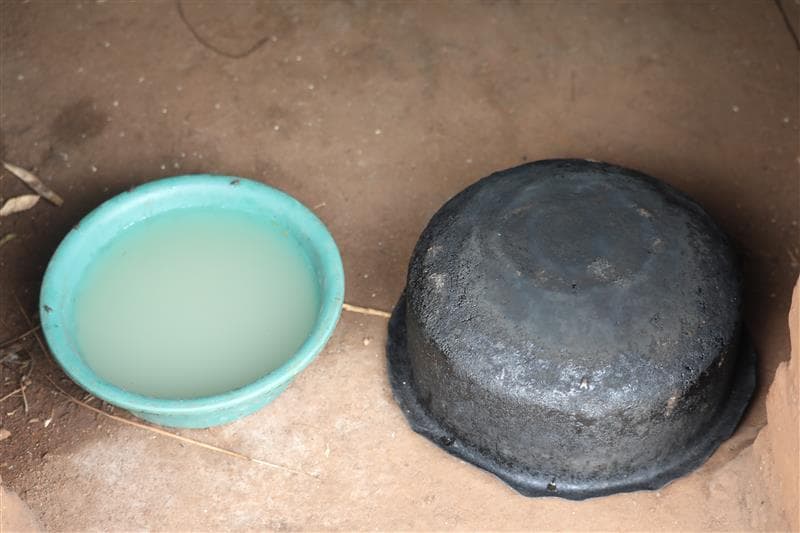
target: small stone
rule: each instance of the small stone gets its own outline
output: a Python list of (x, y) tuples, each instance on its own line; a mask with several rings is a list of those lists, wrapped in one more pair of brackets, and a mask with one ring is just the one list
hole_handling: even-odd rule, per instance
[(790, 117), (789, 116), (785, 116), (783, 119), (783, 123), (787, 123), (787, 125), (790, 121)]
[(4, 428), (0, 428), (0, 441), (4, 440), (10, 437), (12, 433), (8, 430)]
[(295, 59), (296, 59), (297, 62), (301, 62), (302, 61), (302, 57), (301, 55), (297, 55)]
[(382, 130), (381, 129), (377, 129), (374, 131), (375, 135), (380, 135), (382, 134)]
[(218, 110), (219, 109), (221, 108), (221, 104), (219, 103), (215, 103), (214, 106), (214, 108)]
[(25, 78), (23, 74), (19, 74), (18, 76), (17, 74), (17, 80), (19, 81), (23, 81)]
[(368, 346), (371, 342), (371, 339), (367, 337), (365, 337), (362, 342), (364, 346)]
[(279, 131), (280, 127), (279, 125), (274, 125), (273, 128), (274, 131)]
[(119, 107), (119, 102), (118, 100), (114, 100), (112, 104), (115, 107)]
[(740, 109), (739, 106), (735, 105), (733, 105), (732, 108), (731, 108), (734, 113), (738, 113)]

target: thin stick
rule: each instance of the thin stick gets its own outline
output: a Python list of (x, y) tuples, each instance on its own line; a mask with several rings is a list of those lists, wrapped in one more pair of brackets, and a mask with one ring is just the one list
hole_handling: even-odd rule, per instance
[(343, 303), (342, 308), (346, 311), (380, 317), (387, 318), (391, 318), (391, 313), (381, 310), (372, 308), (364, 307), (353, 305), (347, 303)]
[(317, 479), (315, 476), (299, 470), (292, 469), (288, 467), (251, 457), (238, 452), (219, 447), (176, 434), (148, 425), (110, 414), (104, 411), (75, 398), (60, 387), (51, 379), (47, 375), (46, 378), (59, 393), (63, 395), (70, 401), (84, 408), (106, 417), (127, 425), (148, 431), (183, 442), (216, 452), (240, 459), (252, 462), (272, 468), (296, 474), (302, 474)]
[[(27, 414), (29, 411), (29, 406), (27, 398), (25, 392), (26, 387), (27, 389), (27, 385), (24, 385), (20, 387), (20, 391), (22, 396), (23, 401), (24, 411)], [(25, 380), (24, 377), (21, 381), (22, 384)]]
[(23, 386), (22, 386), (12, 391), (1, 398), (0, 397), (0, 402), (2, 402), (11, 397), (21, 392), (24, 394), (24, 389), (27, 387)]
[(38, 330), (42, 326), (38, 325), (35, 325), (29, 329), (21, 334), (13, 338), (0, 342), (0, 348), (3, 348), (16, 342), (24, 338)]
[(27, 170), (12, 164), (3, 161), (2, 164), (6, 169), (17, 177), (22, 181), (30, 188), (41, 196), (45, 198), (56, 206), (61, 206), (63, 203), (63, 199), (48, 187), (36, 176)]
[[(43, 341), (38, 333), (39, 328), (35, 326), (33, 322), (25, 310), (15, 292), (14, 297), (18, 305), (20, 311), (23, 316), (34, 334), (38, 344), (42, 352), (42, 354), (46, 356), (49, 352), (45, 346)], [(33, 366), (34, 361), (31, 356), (30, 361), (31, 366), (27, 373), (28, 377), (31, 374)]]
[(16, 238), (18, 236), (14, 233), (9, 233), (0, 238), (0, 247), (4, 246), (6, 244)]

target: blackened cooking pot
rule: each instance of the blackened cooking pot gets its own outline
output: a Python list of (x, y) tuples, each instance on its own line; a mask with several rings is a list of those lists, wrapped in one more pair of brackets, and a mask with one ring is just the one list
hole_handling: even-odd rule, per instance
[(643, 174), (607, 164), (578, 160), (547, 160), (492, 174), (455, 196), (437, 212), (424, 231), (411, 258), (406, 289), (390, 320), (388, 348), (389, 372), (394, 394), (413, 428), (449, 452), (493, 473), (527, 496), (554, 495), (574, 499), (640, 489), (655, 489), (699, 466), (734, 430), (755, 387), (755, 355), (743, 334), (741, 277), (730, 241), (701, 207), (668, 185)]

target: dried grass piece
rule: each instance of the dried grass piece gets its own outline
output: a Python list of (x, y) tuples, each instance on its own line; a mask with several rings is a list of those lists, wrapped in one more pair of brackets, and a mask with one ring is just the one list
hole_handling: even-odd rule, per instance
[(343, 303), (342, 308), (346, 311), (380, 317), (387, 318), (391, 318), (391, 313), (383, 310)]
[(11, 198), (4, 203), (0, 209), (0, 217), (5, 216), (30, 209), (37, 204), (41, 196), (34, 194), (28, 194)]
[(4, 246), (6, 244), (17, 237), (18, 236), (14, 233), (9, 233), (0, 238), (0, 247)]
[(18, 166), (3, 161), (2, 163), (5, 168), (17, 177), (38, 194), (57, 206), (61, 206), (63, 203), (63, 199), (42, 182), (39, 178), (32, 173)]

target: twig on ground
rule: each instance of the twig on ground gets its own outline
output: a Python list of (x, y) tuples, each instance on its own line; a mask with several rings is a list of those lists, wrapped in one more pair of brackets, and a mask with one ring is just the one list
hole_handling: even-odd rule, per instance
[(36, 176), (27, 170), (12, 164), (3, 161), (2, 164), (6, 169), (22, 181), (31, 189), (58, 207), (63, 204), (63, 199), (48, 187)]
[(21, 383), (20, 390), (22, 396), (24, 412), (27, 414), (29, 411), (29, 405), (25, 391), (27, 387), (30, 380), (23, 377), (20, 382)]
[(347, 303), (343, 303), (342, 308), (346, 311), (380, 317), (387, 318), (391, 318), (391, 313), (386, 311), (372, 308), (364, 307), (353, 305)]
[(17, 233), (9, 233), (0, 238), (0, 247), (2, 247), (3, 246), (17, 237)]
[(16, 342), (24, 338), (38, 330), (40, 327), (40, 325), (35, 325), (31, 327), (26, 331), (10, 339), (0, 342), (0, 348), (3, 348)]
[(1, 398), (0, 397), (0, 402), (2, 402), (11, 397), (15, 395), (21, 393), (25, 394), (24, 393), (25, 386), (22, 386), (10, 392)]
[[(45, 346), (38, 332), (39, 327), (35, 326), (32, 320), (25, 310), (15, 292), (14, 297), (21, 313), (27, 322), (31, 332), (34, 333), (37, 342), (42, 352), (42, 356), (46, 356), (49, 352)], [(31, 375), (34, 363), (33, 357), (30, 357), (30, 367), (26, 373), (27, 377)]]
[(0, 207), (0, 217), (3, 217), (28, 210), (34, 207), (38, 202), (41, 197), (35, 194), (26, 194), (7, 199)]

